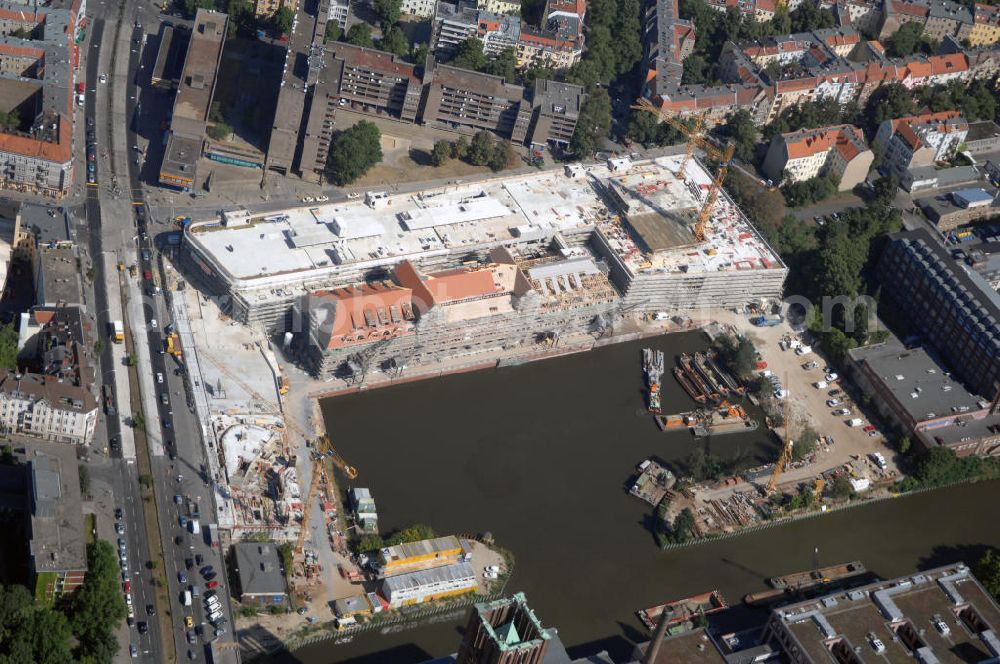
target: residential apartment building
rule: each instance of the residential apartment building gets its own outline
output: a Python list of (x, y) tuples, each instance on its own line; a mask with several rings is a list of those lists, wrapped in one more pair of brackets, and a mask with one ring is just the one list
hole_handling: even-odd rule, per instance
[(952, 155), (958, 146), (964, 143), (969, 130), (969, 125), (958, 111), (946, 111), (884, 121), (879, 127), (873, 143), (882, 150), (882, 168), (898, 175), (914, 167), (929, 166)]
[(518, 42), (521, 26), (520, 19), (516, 16), (496, 14), (479, 9), (472, 0), (460, 0), (456, 3), (439, 2), (435, 10), (434, 45), (434, 52), (439, 57), (453, 53), (458, 44), (473, 36), (483, 42), (483, 50), (486, 55), (492, 57), (509, 48), (515, 48)]
[(581, 24), (575, 21), (556, 21), (541, 29), (522, 23), (519, 39), (517, 43), (517, 62), (519, 68), (546, 67), (554, 69), (569, 69), (581, 59), (583, 51)]
[(273, 16), (278, 9), (285, 7), (294, 13), (298, 11), (299, 0), (255, 0), (254, 7), (255, 18), (268, 18)]
[(826, 173), (839, 180), (838, 191), (849, 191), (864, 180), (875, 157), (865, 142), (861, 129), (850, 125), (838, 125), (810, 130), (804, 130), (777, 135), (772, 140), (762, 166), (764, 173), (775, 182), (802, 182)]
[(436, 0), (402, 0), (401, 5), (401, 12), (406, 15), (414, 16), (424, 18), (434, 17)]
[(1000, 309), (996, 302), (996, 294), (979, 274), (955, 264), (948, 253), (928, 231), (921, 229), (893, 234), (879, 262), (879, 274), (883, 295), (892, 302), (929, 343), (952, 373), (971, 392), (992, 401), (1000, 387)]
[(1000, 42), (1000, 6), (976, 3), (974, 10), (974, 22), (967, 37), (968, 42), (971, 47), (988, 46)]
[(9, 431), (57, 442), (87, 444), (92, 440), (97, 421), (97, 402), (87, 389), (62, 382), (54, 377), (30, 373), (23, 374), (0, 370), (0, 422)]
[(350, 5), (349, 0), (329, 0), (329, 4), (326, 18), (328, 23), (334, 23), (338, 25), (343, 33), (347, 28), (347, 23), (350, 12)]
[(513, 2), (509, 0), (477, 0), (477, 8), (492, 13), (502, 15), (519, 15), (521, 10), (521, 6), (519, 2)]
[(5, 75), (0, 81), (0, 111), (15, 111), (20, 120), (19, 126), (0, 129), (0, 188), (52, 198), (63, 198), (73, 185), (74, 173), (72, 153), (73, 133), (74, 95), (79, 67), (78, 39), (86, 21), (84, 0), (54, 0), (43, 7), (4, 4), (0, 9), (0, 23), (4, 28), (0, 41), (0, 71)]

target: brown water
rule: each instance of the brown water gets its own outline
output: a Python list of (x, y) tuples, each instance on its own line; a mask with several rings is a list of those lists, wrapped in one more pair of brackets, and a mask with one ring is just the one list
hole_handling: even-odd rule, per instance
[[(635, 616), (635, 610), (718, 587), (733, 604), (746, 592), (761, 587), (763, 577), (810, 568), (815, 546), (824, 565), (859, 558), (883, 578), (959, 558), (973, 560), (985, 544), (1000, 545), (1000, 493), (1000, 483), (981, 484), (886, 502), (740, 537), (664, 553), (657, 549), (645, 524), (650, 509), (625, 493), (625, 483), (637, 462), (652, 455), (668, 461), (682, 460), (698, 444), (723, 457), (745, 452), (767, 461), (776, 451), (763, 430), (696, 443), (686, 432), (663, 434), (644, 412), (639, 353), (643, 344), (662, 348), (671, 362), (675, 354), (704, 347), (703, 336), (686, 334), (614, 346), (594, 352), (504, 369), (449, 377), (333, 399), (323, 404), (327, 425), (340, 452), (361, 471), (356, 485), (372, 488), (383, 531), (423, 521), (442, 534), (492, 532), (498, 542), (513, 551), (518, 563), (507, 592), (523, 590), (544, 624), (556, 627), (575, 656), (606, 648), (621, 657), (646, 633)], [(329, 643), (305, 649), (283, 659), (314, 664), (343, 661), (414, 662), (454, 652), (460, 637), (457, 621), (388, 635), (367, 634), (342, 647)], [(693, 405), (672, 379), (666, 379), (664, 411), (684, 411)]]

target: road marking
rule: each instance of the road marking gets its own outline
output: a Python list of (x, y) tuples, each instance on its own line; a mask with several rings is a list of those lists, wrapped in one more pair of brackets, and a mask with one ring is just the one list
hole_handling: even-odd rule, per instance
[(138, 207), (143, 206), (144, 204), (144, 202), (140, 201), (132, 201), (132, 205)]
[(92, 183), (88, 182), (87, 185), (88, 187), (92, 187), (96, 188), (100, 186), (99, 185), (98, 183)]

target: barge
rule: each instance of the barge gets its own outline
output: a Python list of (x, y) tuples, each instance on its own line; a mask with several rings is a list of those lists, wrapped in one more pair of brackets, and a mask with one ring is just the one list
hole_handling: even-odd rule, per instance
[(695, 399), (700, 402), (704, 402), (708, 400), (717, 400), (718, 396), (717, 392), (704, 380), (695, 367), (693, 358), (686, 354), (681, 354), (678, 358), (679, 367), (685, 378), (690, 382), (697, 393), (703, 396), (701, 399)]
[(651, 460), (647, 459), (637, 466), (638, 476), (629, 491), (630, 494), (656, 507), (663, 499), (676, 482), (676, 478), (670, 470)]
[(643, 368), (648, 389), (648, 409), (651, 413), (659, 414), (661, 411), (660, 386), (664, 369), (664, 355), (662, 351), (654, 351), (648, 348), (642, 350)]
[(797, 601), (810, 596), (829, 593), (833, 589), (847, 585), (853, 580), (858, 581), (867, 577), (868, 571), (863, 563), (858, 561), (794, 573), (768, 579), (769, 589), (747, 594), (743, 601), (750, 606), (772, 604), (781, 601)]
[(671, 633), (678, 631), (700, 616), (705, 616), (729, 608), (719, 590), (714, 590), (705, 593), (648, 608), (637, 612), (640, 619), (648, 629), (655, 630), (661, 615), (664, 611), (668, 611), (667, 627)]

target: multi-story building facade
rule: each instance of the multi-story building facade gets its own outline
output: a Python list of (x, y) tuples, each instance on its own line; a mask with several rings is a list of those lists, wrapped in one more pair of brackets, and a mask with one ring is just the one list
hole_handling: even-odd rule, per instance
[(477, 0), (477, 7), (482, 10), (496, 14), (503, 15), (519, 15), (521, 10), (521, 6), (519, 2), (513, 2), (509, 0)]
[(988, 46), (1000, 42), (1000, 7), (976, 2), (974, 10), (974, 21), (967, 37), (968, 42), (971, 47)]
[(882, 150), (882, 165), (888, 171), (898, 175), (913, 167), (929, 166), (952, 155), (957, 147), (963, 143), (968, 133), (969, 126), (959, 111), (946, 111), (884, 121), (879, 127), (873, 143)]
[(53, 441), (80, 444), (86, 444), (92, 440), (97, 420), (97, 402), (87, 389), (64, 383), (54, 378), (38, 374), (21, 374), (0, 370), (0, 422), (9, 431)]
[(525, 98), (524, 90), (521, 86), (506, 82), (503, 78), (434, 63), (434, 57), (429, 56), (424, 78), (425, 92), (421, 114), (424, 124), (437, 124), (457, 129), (464, 128), (471, 131), (487, 130), (515, 142), (524, 142), (527, 137), (532, 117), (532, 107)]
[(516, 16), (496, 14), (477, 8), (476, 4), (470, 0), (460, 0), (456, 3), (438, 2), (435, 10), (434, 51), (439, 57), (453, 53), (458, 44), (472, 37), (478, 38), (483, 44), (483, 52), (488, 56), (496, 56), (506, 49), (513, 48), (517, 45), (521, 27), (520, 19)]
[(350, 4), (348, 0), (329, 0), (326, 19), (328, 23), (335, 23), (340, 27), (341, 31), (345, 31), (350, 13)]
[(810, 130), (804, 130), (777, 135), (773, 138), (762, 166), (764, 173), (775, 182), (800, 182), (828, 173), (839, 181), (838, 190), (847, 192), (864, 180), (871, 166), (874, 156), (866, 144), (861, 129), (850, 125), (838, 125)]
[(434, 17), (436, 0), (402, 0), (401, 7), (401, 11), (403, 14), (425, 18)]
[(528, 136), (528, 143), (540, 145), (547, 143), (568, 145), (575, 131), (580, 112), (586, 96), (579, 86), (538, 78), (535, 83), (532, 103), (535, 110)]
[(299, 0), (255, 0), (254, 7), (254, 13), (257, 18), (267, 18), (271, 17), (280, 9), (284, 7), (287, 8), (294, 13), (298, 11)]
[(0, 188), (55, 198), (62, 198), (73, 185), (74, 174), (72, 153), (73, 135), (74, 89), (78, 72), (78, 38), (85, 23), (85, 2), (81, 0), (54, 0), (44, 6), (7, 4), (0, 7), (0, 72), (6, 75), (0, 80), (0, 111), (10, 112), (17, 121), (0, 129)]
[(879, 263), (879, 274), (883, 293), (909, 320), (934, 349), (956, 377), (972, 392), (991, 400), (1000, 388), (1000, 309), (995, 302), (996, 294), (979, 275), (956, 266), (945, 249), (925, 229), (893, 234)]

